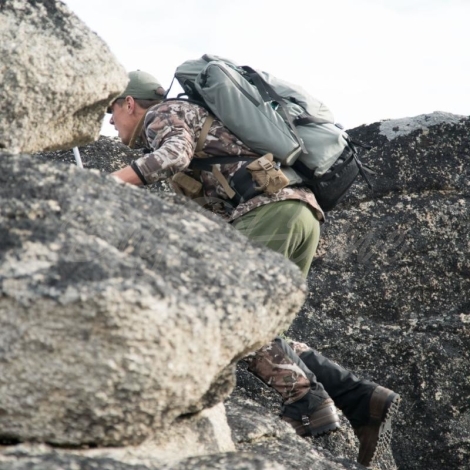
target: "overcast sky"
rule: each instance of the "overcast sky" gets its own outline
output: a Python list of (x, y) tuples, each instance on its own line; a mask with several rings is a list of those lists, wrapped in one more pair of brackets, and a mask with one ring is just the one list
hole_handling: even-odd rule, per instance
[[(106, 42), (119, 61), (128, 71), (138, 69), (144, 70), (156, 76), (164, 87), (168, 87), (176, 67), (185, 60), (198, 58), (206, 53), (224, 56), (244, 65), (264, 70), (301, 86), (330, 107), (338, 122), (349, 128), (386, 119), (400, 118), (441, 111), (470, 116), (470, 0), (287, 0), (280, 2), (273, 0), (135, 0), (129, 1), (107, 0), (65, 0), (66, 4), (94, 31)], [(102, 133), (115, 136), (112, 126), (105, 125)]]

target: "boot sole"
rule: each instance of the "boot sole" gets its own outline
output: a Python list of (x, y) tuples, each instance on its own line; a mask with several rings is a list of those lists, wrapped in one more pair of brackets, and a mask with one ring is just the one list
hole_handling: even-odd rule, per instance
[(399, 395), (393, 392), (388, 398), (385, 404), (381, 422), (379, 429), (378, 428), (377, 442), (374, 449), (367, 448), (362, 452), (363, 456), (358, 462), (365, 466), (369, 466), (371, 462), (384, 454), (384, 452), (390, 448), (392, 436), (392, 421), (398, 411), (401, 399)]
[(334, 422), (316, 429), (305, 436), (306, 437), (318, 437), (328, 435), (333, 433), (337, 431), (340, 427), (340, 422)]

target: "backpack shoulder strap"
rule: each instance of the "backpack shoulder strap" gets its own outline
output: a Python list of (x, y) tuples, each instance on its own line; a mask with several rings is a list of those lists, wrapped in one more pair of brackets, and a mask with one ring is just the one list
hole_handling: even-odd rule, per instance
[(206, 156), (202, 150), (209, 131), (212, 124), (214, 120), (214, 116), (210, 114), (209, 114), (205, 120), (201, 130), (194, 154), (197, 156), (202, 157)]

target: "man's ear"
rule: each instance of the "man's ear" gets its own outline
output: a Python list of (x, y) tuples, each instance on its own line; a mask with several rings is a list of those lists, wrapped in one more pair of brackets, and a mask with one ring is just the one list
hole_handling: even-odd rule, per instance
[(133, 97), (129, 96), (126, 96), (124, 104), (124, 106), (128, 114), (133, 114), (135, 109), (136, 104)]

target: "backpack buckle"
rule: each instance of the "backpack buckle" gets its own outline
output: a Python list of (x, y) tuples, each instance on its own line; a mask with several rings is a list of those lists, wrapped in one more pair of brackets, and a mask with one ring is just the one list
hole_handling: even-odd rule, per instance
[(264, 157), (261, 157), (258, 161), (259, 166), (263, 169), (267, 171), (273, 169), (274, 167), (273, 163), (271, 161)]

